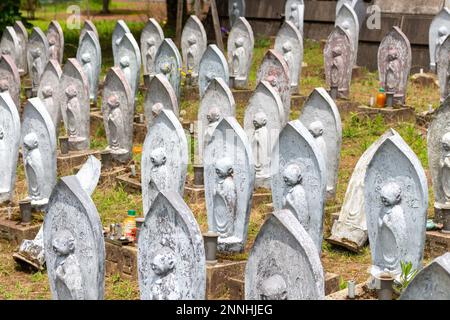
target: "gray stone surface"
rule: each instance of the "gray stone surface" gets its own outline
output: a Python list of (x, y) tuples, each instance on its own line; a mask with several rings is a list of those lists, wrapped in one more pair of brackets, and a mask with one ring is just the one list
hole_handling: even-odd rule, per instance
[(51, 117), (53, 124), (54, 124), (56, 136), (58, 136), (62, 117), (61, 111), (60, 104), (58, 100), (58, 88), (60, 84), (62, 73), (61, 67), (57, 61), (52, 59), (48, 61), (48, 62), (41, 77), (41, 81), (38, 88), (37, 95), (41, 100), (46, 108)]
[(28, 73), (27, 55), (28, 33), (28, 32), (22, 22), (23, 21), (15, 21), (15, 23), (13, 27), (16, 32), (17, 35), (19, 40), (19, 52), (20, 58), (18, 66), (19, 72), (24, 75)]
[(81, 65), (86, 76), (88, 80), (89, 86), (89, 94), (90, 100), (96, 102), (97, 100), (98, 88), (100, 72), (101, 71), (102, 59), (100, 43), (97, 37), (93, 31), (85, 31), (82, 38), (80, 39), (80, 43), (78, 49), (76, 58)]
[(446, 204), (450, 203), (450, 182), (449, 178), (450, 168), (448, 165), (449, 161), (450, 143), (449, 137), (450, 127), (448, 120), (450, 116), (450, 100), (446, 99), (440, 107), (434, 111), (428, 131), (427, 137), (428, 157), (429, 169), (431, 176), (435, 203), (435, 207), (439, 208)]
[(298, 92), (298, 89), (300, 81), (300, 77), (303, 59), (303, 39), (301, 34), (292, 22), (288, 21), (285, 21), (277, 34), (275, 41), (274, 49), (281, 55), (282, 55), (288, 65), (290, 82), (291, 82), (291, 89), (293, 89), (293, 92)]
[(338, 0), (336, 6), (336, 16), (337, 16), (340, 9), (343, 5), (344, 4), (348, 4), (355, 12), (358, 18), (359, 26), (362, 27), (362, 26), (365, 21), (367, 14), (367, 7), (373, 4), (372, 1), (358, 0)]
[(51, 196), (44, 221), (43, 232), (44, 246), (47, 270), (51, 293), (54, 300), (101, 300), (104, 296), (105, 248), (102, 226), (99, 215), (94, 203), (89, 195), (82, 187), (76, 176), (68, 176), (61, 179), (56, 186)]
[(133, 97), (133, 101), (137, 94), (139, 88), (139, 84), (141, 67), (141, 55), (138, 43), (136, 41), (131, 33), (127, 33), (123, 36), (119, 46), (118, 53), (119, 59), (118, 64), (114, 65), (121, 68), (130, 86)]
[(348, 4), (344, 3), (340, 8), (338, 12), (336, 17), (335, 26), (339, 26), (343, 29), (347, 31), (350, 36), (352, 47), (353, 45), (353, 64), (356, 65), (357, 56), (359, 41), (359, 35), (360, 27), (359, 23), (358, 18), (352, 6)]
[(164, 39), (164, 33), (160, 25), (154, 18), (150, 18), (142, 31), (140, 40), (141, 48), (143, 69), (144, 75), (153, 75), (155, 72), (155, 61), (157, 52), (161, 44)]
[(8, 55), (12, 58), (14, 62), (17, 67), (19, 66), (21, 60), (20, 51), (20, 47), (19, 42), (20, 40), (14, 28), (8, 25), (4, 30), (0, 42), (0, 55)]
[(64, 47), (64, 36), (63, 31), (61, 26), (57, 20), (52, 20), (48, 27), (47, 34), (48, 45), (49, 43), (48, 59), (52, 59), (57, 60), (61, 65), (63, 61)]
[(228, 1), (228, 10), (230, 21), (230, 27), (233, 27), (235, 22), (237, 21), (239, 17), (245, 17), (246, 15), (246, 5), (245, 0), (231, 0), (233, 1)]
[(450, 33), (450, 9), (444, 6), (441, 11), (434, 17), (431, 23), (429, 31), (429, 46), (430, 66), (430, 70), (435, 71), (436, 70), (437, 56), (440, 46), (443, 45), (444, 41)]
[(214, 44), (213, 44), (208, 46), (208, 47), (201, 59), (199, 69), (199, 85), (200, 99), (204, 94), (209, 84), (215, 78), (222, 78), (227, 85), (229, 85), (229, 73), (228, 64), (224, 55), (220, 49)]
[(304, 14), (304, 10), (305, 6), (303, 0), (287, 0), (285, 6), (285, 17), (286, 21), (290, 21), (296, 27), (299, 32), (303, 35)]
[(126, 164), (132, 157), (133, 135), (134, 107), (133, 95), (124, 74), (119, 67), (113, 67), (107, 73), (104, 84), (102, 100), (102, 110), (105, 130), (108, 143), (107, 150), (111, 152), (113, 159)]
[(175, 92), (173, 88), (165, 76), (161, 74), (156, 74), (152, 79), (147, 90), (144, 103), (144, 112), (148, 125), (152, 123), (154, 119), (159, 113), (161, 109), (171, 110), (178, 118), (179, 114), (179, 109), (177, 97)]
[(261, 81), (256, 88), (250, 100), (245, 112), (244, 119), (244, 128), (252, 148), (252, 152), (254, 159), (255, 169), (255, 188), (261, 187), (266, 188), (270, 188), (270, 169), (272, 153), (273, 148), (286, 121), (284, 114), (283, 105), (277, 91), (267, 81)]
[(184, 191), (184, 186), (187, 172), (188, 158), (188, 148), (186, 136), (181, 124), (172, 111), (164, 109), (161, 109), (160, 113), (149, 127), (143, 146), (141, 165), (141, 180), (142, 188), (143, 208), (144, 216), (148, 213), (152, 204), (157, 196), (159, 191), (173, 190), (177, 192), (182, 196)]
[(320, 300), (325, 298), (325, 288), (324, 271), (314, 242), (290, 210), (277, 210), (265, 221), (258, 234), (248, 259), (245, 272), (245, 300)]
[(230, 89), (223, 79), (219, 78), (214, 78), (211, 82), (200, 102), (197, 121), (197, 135), (198, 146), (196, 155), (195, 163), (200, 164), (203, 162), (204, 145), (209, 143), (215, 128), (222, 118), (227, 117), (235, 117), (236, 113), (236, 104), (232, 93)]
[(114, 31), (113, 29), (112, 40), (112, 47), (114, 63), (115, 66), (119, 65), (119, 50), (120, 43), (123, 37), (126, 33), (130, 33), (130, 31), (128, 27), (125, 22), (126, 21), (120, 20), (118, 20), (116, 24)]
[(38, 98), (30, 98), (24, 109), (21, 128), (22, 156), (24, 164), (24, 169), (28, 187), (28, 197), (31, 201), (31, 205), (40, 206), (47, 204), (51, 193), (56, 183), (57, 168), (56, 159), (56, 154), (57, 142), (53, 122), (42, 101)]
[(254, 185), (254, 165), (252, 151), (247, 136), (234, 117), (226, 117), (220, 121), (213, 133), (211, 141), (205, 148), (204, 157), (204, 174), (205, 196), (208, 220), (208, 230), (219, 233), (218, 244), (218, 250), (225, 252), (243, 252), (247, 240), (248, 228)]
[(263, 80), (269, 82), (278, 92), (282, 101), (285, 115), (284, 119), (289, 119), (290, 113), (290, 105), (291, 93), (290, 88), (289, 69), (282, 55), (278, 54), (276, 51), (271, 49), (266, 54), (257, 72), (257, 79), (256, 84)]
[(353, 49), (349, 33), (339, 26), (336, 26), (328, 38), (324, 50), (324, 62), (326, 82), (328, 87), (338, 87), (338, 97), (348, 98), (352, 74)]
[(404, 33), (398, 27), (394, 26), (390, 32), (385, 36), (380, 44), (378, 52), (378, 64), (379, 78), (386, 93), (390, 92), (394, 92), (394, 99), (400, 103), (405, 104), (405, 99), (408, 79), (411, 67), (412, 57), (410, 42)]
[(206, 273), (205, 250), (202, 235), (199, 227), (192, 212), (179, 194), (173, 191), (163, 191), (158, 194), (147, 215), (139, 235), (138, 248), (138, 270), (139, 286), (142, 300), (196, 300), (205, 299), (206, 285)]
[(80, 63), (75, 58), (69, 58), (64, 66), (61, 78), (59, 90), (58, 100), (60, 104), (62, 115), (69, 140), (69, 146), (70, 150), (87, 150), (90, 146), (90, 116), (89, 87), (88, 80), (84, 72)]
[(304, 105), (299, 119), (302, 123), (310, 132), (313, 136), (324, 158), (327, 169), (327, 194), (330, 198), (334, 198), (336, 194), (336, 188), (338, 180), (338, 174), (342, 141), (342, 130), (341, 119), (338, 108), (333, 100), (324, 88), (316, 88), (309, 96)]
[(433, 260), (430, 264), (420, 271), (403, 292), (399, 300), (450, 300), (450, 253), (447, 253)]
[(371, 145), (363, 154), (358, 161), (348, 184), (339, 217), (334, 223), (331, 232), (332, 233), (330, 239), (342, 243), (347, 243), (352, 246), (357, 250), (361, 249), (367, 241), (368, 236), (365, 209), (364, 188), (364, 179), (368, 165), (379, 146), (389, 137), (398, 133), (394, 130), (390, 129)]
[(2, 166), (0, 166), (0, 203), (13, 200), (14, 194), (14, 188), (16, 180), (16, 172), (21, 133), (20, 124), (20, 118), (16, 107), (9, 93), (5, 92), (0, 94), (0, 159), (2, 159)]
[(82, 41), (80, 40), (84, 37), (84, 33), (88, 31), (92, 31), (99, 40), (99, 37), (97, 29), (94, 23), (90, 20), (85, 20), (83, 26), (83, 27), (80, 32), (80, 36), (79, 40)]
[(254, 44), (255, 43), (252, 27), (244, 17), (240, 17), (234, 24), (229, 34), (227, 43), (228, 61), (230, 75), (233, 79), (233, 86), (237, 89), (247, 89), (249, 72), (252, 64)]
[(27, 50), (27, 55), (28, 69), (32, 83), (32, 88), (37, 89), (43, 71), (48, 61), (49, 47), (48, 41), (45, 35), (42, 30), (38, 27), (34, 27), (28, 41)]
[(20, 97), (21, 81), (19, 71), (17, 67), (12, 58), (8, 55), (0, 55), (0, 92), (9, 92), (12, 98), (17, 109), (21, 108), (20, 107)]
[(278, 142), (275, 146), (273, 151), (272, 158), (271, 175), (272, 179), (271, 183), (273, 206), (275, 210), (287, 208), (291, 210), (311, 237), (316, 246), (318, 252), (320, 253), (323, 236), (323, 220), (326, 190), (326, 165), (315, 140), (306, 127), (297, 119), (286, 124), (280, 134)]
[(364, 193), (367, 224), (372, 260), (371, 274), (376, 277), (380, 277), (384, 273), (397, 277), (401, 274), (400, 261), (411, 262), (414, 269), (421, 268), (425, 239), (428, 199), (428, 188), (425, 173), (418, 158), (402, 138), (398, 135), (393, 135), (385, 140), (377, 149), (368, 165), (364, 181), (365, 189)]
[(197, 84), (198, 74), (200, 61), (207, 47), (207, 37), (206, 32), (202, 23), (198, 17), (194, 15), (191, 15), (186, 22), (182, 34), (181, 40), (181, 44), (183, 63), (183, 68), (186, 73), (191, 75), (193, 80), (193, 84)]
[(174, 89), (178, 99), (180, 99), (181, 83), (181, 75), (182, 59), (178, 49), (172, 40), (173, 39), (165, 38), (159, 48), (156, 55), (155, 66), (155, 74), (163, 74), (168, 80)]
[(449, 56), (450, 58), (450, 33), (444, 39), (440, 45), (436, 53), (436, 60), (435, 65), (436, 71), (438, 78), (440, 90), (440, 102), (443, 102), (449, 94), (450, 90), (450, 73), (448, 72), (450, 65)]

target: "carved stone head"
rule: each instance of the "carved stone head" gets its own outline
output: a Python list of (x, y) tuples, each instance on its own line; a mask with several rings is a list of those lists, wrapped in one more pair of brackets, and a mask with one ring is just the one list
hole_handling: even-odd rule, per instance
[(197, 40), (194, 35), (192, 35), (188, 38), (188, 42), (189, 46), (191, 46), (197, 43)]
[(107, 103), (110, 108), (110, 109), (114, 109), (119, 107), (120, 105), (120, 101), (117, 95), (116, 94), (112, 94), (108, 99)]
[(396, 49), (394, 48), (390, 48), (388, 52), (388, 56), (387, 57), (389, 62), (396, 60), (398, 57), (398, 53)]
[(292, 51), (292, 44), (288, 41), (284, 43), (282, 48), (284, 53), (287, 53)]
[(163, 104), (158, 102), (159, 103), (155, 103), (152, 107), (151, 110), (154, 117), (158, 116), (163, 108)]
[(277, 88), (278, 84), (277, 78), (274, 76), (272, 75), (268, 77), (267, 80), (270, 84), (272, 87)]
[(400, 203), (401, 201), (401, 188), (397, 183), (393, 182), (389, 182), (382, 186), (380, 193), (382, 203), (387, 207), (391, 207), (396, 205)]
[(50, 86), (44, 86), (42, 92), (42, 93), (44, 97), (44, 98), (48, 98), (52, 96), (53, 94), (53, 88)]
[(75, 240), (73, 236), (69, 231), (64, 229), (57, 232), (54, 237), (52, 242), (52, 246), (55, 253), (59, 256), (66, 256), (71, 254), (74, 253), (75, 249)]
[(332, 57), (335, 58), (342, 55), (342, 48), (339, 46), (338, 46), (332, 49)]
[(150, 47), (155, 46), (156, 42), (154, 38), (155, 37), (150, 37), (147, 41), (147, 45)]
[(38, 48), (33, 49), (35, 50), (31, 50), (31, 52), (30, 52), (33, 59), (37, 59), (38, 58), (41, 56), (41, 50)]
[(36, 134), (37, 133), (32, 132), (30, 133), (29, 133), (25, 136), (23, 141), (24, 145), (25, 148), (29, 151), (30, 151), (37, 148), (39, 145), (38, 138)]
[(253, 124), (256, 130), (261, 128), (265, 126), (267, 123), (267, 115), (262, 111), (260, 111), (254, 114)]
[(450, 150), (450, 132), (448, 132), (444, 134), (441, 140), (441, 144), (444, 151), (449, 152)]
[(219, 178), (224, 179), (233, 175), (233, 164), (230, 158), (226, 157), (224, 157), (216, 161), (215, 168), (216, 174), (217, 174)]
[(55, 45), (57, 41), (56, 42), (56, 37), (53, 35), (49, 37), (48, 42), (50, 46)]
[(163, 74), (169, 74), (172, 70), (172, 65), (168, 62), (166, 62), (162, 65), (161, 70)]
[(302, 176), (302, 172), (300, 166), (296, 164), (289, 164), (284, 170), (283, 175), (283, 179), (285, 183), (288, 187), (292, 187), (296, 185), (301, 184), (303, 178)]
[(216, 122), (220, 120), (220, 117), (221, 113), (219, 108), (214, 106), (210, 108), (207, 114), (207, 117), (208, 123), (212, 123)]
[(291, 6), (291, 11), (293, 12), (297, 11), (297, 6), (294, 2)]
[(441, 26), (440, 28), (439, 26), (438, 33), (438, 37), (442, 37), (447, 35), (448, 34), (448, 30), (447, 30), (446, 26)]
[(313, 136), (315, 138), (319, 137), (323, 135), (324, 129), (323, 125), (321, 121), (318, 120), (311, 123), (308, 129), (309, 131)]
[(233, 8), (234, 10), (238, 9), (238, 3), (236, 2), (233, 3)]
[(167, 247), (163, 247), (158, 251), (157, 251), (152, 261), (151, 266), (152, 270), (156, 273), (155, 274), (161, 277), (165, 276), (174, 270), (175, 266), (175, 256), (174, 251)]
[(150, 157), (152, 163), (154, 167), (159, 167), (165, 165), (167, 159), (165, 151), (163, 148), (156, 148), (151, 152)]
[(348, 21), (347, 20), (343, 21), (342, 26), (342, 27), (344, 30), (348, 30), (350, 29), (350, 25)]
[(127, 56), (123, 56), (120, 60), (120, 65), (122, 68), (126, 68), (130, 66), (130, 64), (129, 57)]
[(76, 87), (74, 85), (70, 85), (66, 88), (65, 93), (69, 100), (70, 99), (71, 99), (77, 96), (78, 93)]
[(275, 274), (264, 280), (261, 284), (261, 292), (260, 296), (261, 300), (287, 300), (287, 286), (282, 276)]
[(11, 53), (11, 52), (10, 48), (6, 48), (2, 49), (2, 54), (5, 55), (10, 55)]
[(84, 65), (85, 64), (91, 62), (91, 57), (89, 53), (84, 53), (81, 58)]
[(0, 92), (5, 92), (9, 90), (9, 84), (7, 79), (3, 79), (1, 80), (0, 81)]
[(3, 127), (0, 127), (0, 140), (3, 140), (4, 136), (4, 131)]
[(238, 48), (243, 46), (244, 44), (244, 38), (240, 37), (238, 37), (235, 42), (235, 46)]

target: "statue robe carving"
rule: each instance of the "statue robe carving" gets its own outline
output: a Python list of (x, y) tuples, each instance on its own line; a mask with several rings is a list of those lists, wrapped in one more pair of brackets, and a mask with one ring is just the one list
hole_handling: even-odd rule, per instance
[(306, 231), (309, 231), (310, 225), (310, 214), (308, 208), (308, 203), (304, 187), (302, 185), (303, 176), (302, 175), (301, 168), (296, 164), (290, 164), (284, 169), (283, 176), (284, 182), (288, 188), (286, 194), (283, 199), (283, 208), (288, 209), (292, 212), (299, 221)]

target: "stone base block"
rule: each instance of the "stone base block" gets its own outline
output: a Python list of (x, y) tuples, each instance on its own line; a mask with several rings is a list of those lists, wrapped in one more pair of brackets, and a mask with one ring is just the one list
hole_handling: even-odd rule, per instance
[(337, 274), (326, 272), (325, 275), (325, 295), (328, 295), (335, 292), (339, 291), (340, 276)]
[(123, 186), (125, 191), (129, 193), (137, 193), (141, 192), (141, 183), (139, 179), (131, 177), (129, 173), (121, 175), (120, 175), (116, 177), (116, 182)]
[(100, 151), (94, 150), (86, 150), (84, 151), (71, 151), (67, 154), (62, 154), (58, 151), (57, 159), (57, 163), (58, 173), (62, 174), (68, 172), (74, 168), (83, 164), (87, 161), (88, 157), (92, 155), (100, 159)]
[(34, 239), (40, 228), (41, 224), (33, 224), (24, 226), (18, 221), (12, 220), (8, 220), (6, 216), (2, 214), (0, 217), (0, 238), (9, 241), (12, 245), (16, 246), (20, 245), (23, 240), (28, 239)]
[(137, 247), (129, 245), (123, 246), (115, 244), (105, 241), (106, 257), (106, 275), (112, 275), (117, 274), (121, 277), (130, 280), (137, 280)]
[(389, 123), (408, 122), (415, 123), (416, 119), (415, 113), (414, 109), (409, 107), (393, 108), (392, 109), (388, 108), (373, 108), (365, 106), (359, 106), (357, 111), (361, 114), (366, 115), (373, 119), (377, 116), (380, 115), (383, 117), (386, 123), (391, 124)]
[(425, 255), (426, 258), (433, 259), (438, 257), (450, 251), (450, 234), (446, 234), (439, 231), (428, 231), (426, 232)]
[(246, 261), (224, 261), (213, 265), (207, 265), (206, 288), (206, 297), (208, 300), (227, 299), (233, 299), (242, 300), (244, 297), (244, 278)]
[(353, 299), (349, 299), (348, 296), (348, 289), (346, 288), (342, 290), (329, 294), (324, 298), (327, 300), (373, 300), (377, 298), (375, 290), (372, 290), (368, 288), (368, 282), (362, 282), (364, 283), (357, 284), (355, 287), (355, 298)]
[(436, 75), (431, 73), (416, 73), (411, 76), (411, 80), (413, 83), (422, 87), (431, 87), (437, 89), (439, 88), (439, 82)]

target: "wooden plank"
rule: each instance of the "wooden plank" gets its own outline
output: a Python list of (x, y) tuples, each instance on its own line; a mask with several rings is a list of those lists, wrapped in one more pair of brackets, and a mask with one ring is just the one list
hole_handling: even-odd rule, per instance
[(211, 8), (211, 12), (213, 20), (214, 29), (216, 40), (217, 45), (219, 49), (223, 52), (224, 52), (224, 48), (219, 18), (217, 10), (216, 0), (210, 0)]
[(177, 12), (176, 31), (176, 45), (179, 47), (181, 47), (181, 36), (182, 30), (183, 14), (183, 10), (184, 0), (178, 0), (177, 3)]

